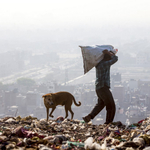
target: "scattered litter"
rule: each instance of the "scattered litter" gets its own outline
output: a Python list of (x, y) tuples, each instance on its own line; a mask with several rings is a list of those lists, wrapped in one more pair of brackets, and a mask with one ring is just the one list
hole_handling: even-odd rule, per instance
[(103, 124), (95, 125), (91, 123), (86, 123), (82, 120), (75, 120), (65, 119), (61, 116), (54, 120), (49, 120), (47, 123), (46, 119), (39, 119), (29, 116), (22, 118), (19, 116), (17, 117), (6, 117), (0, 119), (0, 149), (22, 149), (57, 150), (65, 150), (69, 149), (74, 150), (80, 149), (79, 150), (125, 150), (143, 149), (146, 150), (150, 149), (150, 118), (147, 118), (136, 123), (127, 126), (119, 122), (114, 122), (108, 125)]

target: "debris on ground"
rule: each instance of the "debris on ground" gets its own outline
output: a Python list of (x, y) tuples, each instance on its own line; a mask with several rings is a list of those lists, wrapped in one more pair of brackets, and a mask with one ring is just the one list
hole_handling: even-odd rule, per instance
[(87, 150), (133, 150), (137, 149), (138, 150), (142, 149), (146, 150), (150, 149), (150, 118), (144, 119), (136, 123), (127, 126), (123, 124), (119, 121), (107, 125), (105, 124), (95, 125), (91, 123), (93, 122), (86, 123), (82, 120), (75, 120), (65, 119), (61, 116), (54, 120), (49, 120), (47, 123), (46, 119), (42, 119), (38, 120), (37, 118), (29, 116), (22, 118), (20, 116), (16, 117), (6, 117), (0, 119), (0, 149), (3, 150), (45, 150)]

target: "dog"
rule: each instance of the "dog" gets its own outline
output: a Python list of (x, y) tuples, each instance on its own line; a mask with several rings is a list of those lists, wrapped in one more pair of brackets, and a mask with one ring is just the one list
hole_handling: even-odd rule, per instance
[[(70, 111), (71, 115), (71, 119), (73, 119), (74, 113), (71, 108), (72, 102), (73, 104), (73, 101), (76, 106), (80, 106), (81, 104), (80, 100), (78, 103), (80, 104), (77, 104), (75, 99), (73, 95), (71, 93), (63, 91), (60, 92), (54, 93), (49, 93), (42, 96), (43, 100), (44, 100), (44, 104), (46, 108), (47, 114), (47, 122), (49, 117), (49, 116), (53, 118), (54, 116), (52, 114), (56, 108), (57, 105), (61, 105), (65, 107), (66, 116), (64, 117), (67, 118), (68, 116), (68, 111)], [(52, 109), (50, 113), (49, 115), (49, 108), (53, 108)]]

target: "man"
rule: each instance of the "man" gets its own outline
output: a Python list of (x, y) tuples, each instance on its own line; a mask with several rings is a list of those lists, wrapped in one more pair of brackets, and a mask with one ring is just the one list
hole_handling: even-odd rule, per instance
[(96, 88), (96, 93), (98, 97), (98, 102), (93, 109), (87, 116), (83, 117), (83, 119), (85, 122), (89, 122), (92, 119), (106, 106), (106, 112), (107, 110), (106, 118), (106, 122), (103, 124), (108, 124), (112, 122), (114, 118), (116, 109), (115, 104), (111, 91), (109, 90), (110, 88), (110, 68), (114, 63), (118, 61), (118, 57), (113, 53), (107, 50), (104, 50), (103, 53), (104, 53), (104, 57), (102, 61), (100, 61), (96, 67), (96, 80), (95, 84)]

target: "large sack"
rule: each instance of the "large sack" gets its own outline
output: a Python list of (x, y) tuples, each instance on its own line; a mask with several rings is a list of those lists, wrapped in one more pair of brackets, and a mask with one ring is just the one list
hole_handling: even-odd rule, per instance
[(102, 51), (106, 49), (109, 51), (113, 51), (111, 52), (115, 53), (117, 52), (112, 45), (94, 45), (92, 46), (78, 46), (81, 48), (83, 60), (84, 74), (86, 73), (94, 67), (103, 59), (104, 55)]

